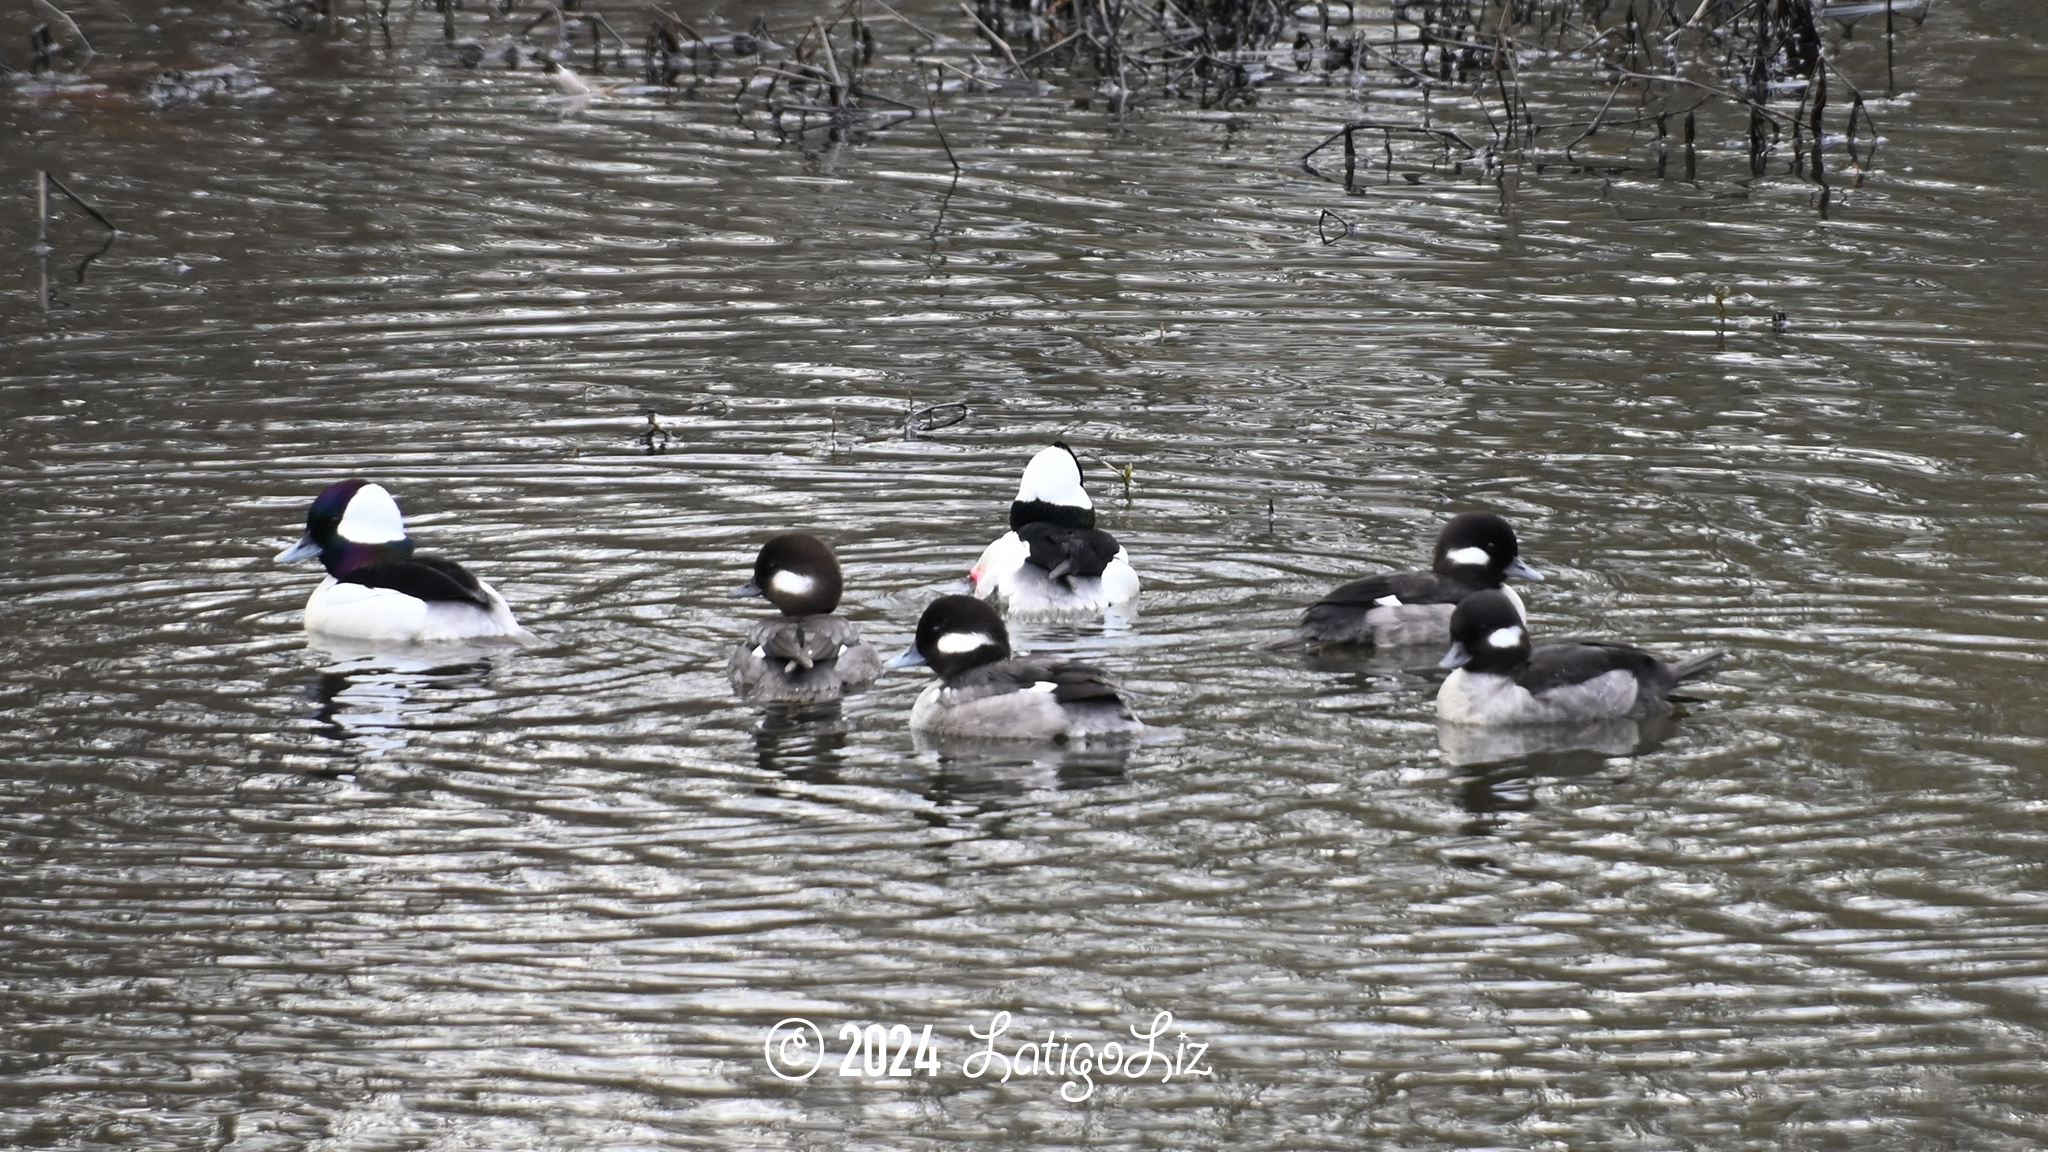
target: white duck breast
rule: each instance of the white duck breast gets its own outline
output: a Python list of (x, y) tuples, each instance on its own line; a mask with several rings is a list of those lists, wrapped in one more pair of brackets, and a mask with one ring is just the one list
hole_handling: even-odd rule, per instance
[(1506, 675), (1458, 669), (1452, 672), (1439, 690), (1436, 702), (1439, 719), (1453, 723), (1507, 725), (1578, 723), (1591, 719), (1622, 717), (1636, 711), (1641, 692), (1636, 672), (1619, 668), (1578, 683), (1551, 687), (1534, 693)]
[(1129, 562), (1127, 550), (1120, 547), (1099, 575), (1053, 577), (1048, 570), (1030, 563), (1030, 550), (1016, 532), (1009, 532), (988, 546), (969, 574), (976, 596), (1001, 602), (1013, 615), (1048, 616), (1092, 614), (1137, 600), (1141, 588), (1140, 580)]
[(913, 706), (911, 728), (934, 735), (988, 739), (1086, 741), (1093, 738), (1135, 735), (1145, 729), (1098, 670), (1082, 665), (1008, 660), (976, 668), (947, 682), (927, 686)]
[(305, 608), (305, 626), (308, 631), (342, 638), (396, 644), (431, 643), (494, 638), (501, 638), (524, 644), (536, 642), (532, 634), (519, 625), (502, 596), (483, 581), (477, 584), (489, 607), (461, 600), (424, 600), (395, 589), (342, 581), (329, 577), (312, 593)]
[(993, 696), (971, 696), (941, 684), (928, 685), (913, 706), (910, 721), (912, 729), (939, 736), (1039, 740), (1057, 739), (1070, 733), (1073, 724), (1065, 709), (1048, 692), (1032, 691), (1009, 692)]

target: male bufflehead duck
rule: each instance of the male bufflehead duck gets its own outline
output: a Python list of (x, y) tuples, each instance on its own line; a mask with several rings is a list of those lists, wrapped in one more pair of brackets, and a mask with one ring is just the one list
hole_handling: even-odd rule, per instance
[(502, 595), (455, 562), (438, 556), (416, 555), (397, 504), (384, 487), (358, 478), (339, 482), (325, 489), (313, 502), (303, 539), (276, 555), (279, 562), (319, 557), (328, 575), (307, 600), (305, 630), (354, 640), (398, 644), (501, 640), (529, 646), (538, 639), (518, 624)]
[(1727, 653), (1717, 651), (1669, 663), (1641, 649), (1620, 643), (1567, 639), (1531, 646), (1522, 610), (1502, 589), (1490, 589), (1467, 596), (1455, 609), (1451, 622), (1452, 646), (1440, 664), (1455, 669), (1440, 688), (1435, 702), (1440, 721), (1491, 726), (1580, 723), (1613, 718), (1658, 716), (1670, 712), (1670, 697), (1681, 682), (1707, 674)]
[(1486, 589), (1502, 589), (1519, 610), (1520, 598), (1502, 583), (1509, 575), (1540, 582), (1544, 577), (1519, 559), (1516, 535), (1504, 519), (1490, 513), (1465, 513), (1453, 518), (1438, 536), (1431, 571), (1404, 571), (1371, 576), (1342, 585), (1307, 610), (1287, 646), (1300, 647), (1341, 644), (1356, 644), (1389, 647), (1443, 643), (1449, 638), (1449, 623), (1454, 607), (1471, 594)]
[(1145, 729), (1100, 669), (1079, 663), (1012, 658), (1004, 622), (990, 606), (972, 596), (950, 595), (935, 600), (922, 614), (913, 646), (891, 662), (891, 666), (929, 664), (941, 680), (925, 689), (912, 708), (911, 728), (935, 736), (1031, 740), (1068, 740), (1139, 735)]
[(843, 590), (842, 573), (831, 548), (813, 535), (791, 533), (774, 536), (763, 545), (755, 562), (752, 580), (735, 591), (737, 596), (764, 596), (784, 614), (756, 624), (728, 661), (727, 676), (740, 695), (756, 702), (809, 703), (835, 700), (845, 693), (866, 688), (881, 674), (881, 660), (852, 622), (834, 614)]
[(1141, 586), (1124, 550), (1110, 534), (1095, 528), (1096, 518), (1075, 454), (1061, 441), (1037, 453), (1027, 466), (1010, 513), (1011, 531), (988, 546), (969, 574), (975, 597), (1000, 600), (1011, 615), (1044, 616), (1093, 613), (1135, 600)]

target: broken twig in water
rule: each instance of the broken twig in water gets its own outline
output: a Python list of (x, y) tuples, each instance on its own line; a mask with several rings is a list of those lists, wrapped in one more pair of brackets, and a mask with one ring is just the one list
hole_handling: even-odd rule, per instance
[(49, 192), (52, 187), (107, 229), (106, 241), (99, 248), (85, 257), (78, 266), (77, 281), (84, 284), (86, 270), (93, 261), (110, 249), (119, 232), (103, 214), (46, 169), (37, 172), (36, 187), (38, 222), (38, 241), (36, 249), (41, 270), (40, 299), (46, 313), (58, 304), (48, 271), (52, 249), (49, 232), (50, 216)]
[(111, 232), (118, 232), (117, 228), (96, 208), (68, 187), (63, 181), (45, 169), (38, 174), (39, 223), (39, 234), (42, 243), (48, 244), (48, 188), (54, 187), (78, 207)]
[(912, 412), (904, 420), (904, 439), (916, 439), (919, 434), (946, 428), (963, 422), (969, 415), (968, 405), (958, 402), (928, 406)]
[[(947, 139), (936, 113), (933, 91), (927, 90), (927, 108), (932, 124), (956, 177), (962, 169)], [(941, 86), (943, 73), (935, 69), (934, 74), (934, 88)]]

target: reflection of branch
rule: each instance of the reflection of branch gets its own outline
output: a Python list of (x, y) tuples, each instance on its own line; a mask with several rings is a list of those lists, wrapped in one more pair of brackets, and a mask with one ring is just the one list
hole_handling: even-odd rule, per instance
[(82, 284), (86, 282), (86, 271), (91, 262), (108, 252), (119, 233), (110, 231), (101, 247), (85, 257), (79, 265), (76, 274), (78, 283)]
[[(927, 108), (933, 127), (953, 169), (957, 181), (961, 167), (944, 133), (936, 114), (934, 97), (932, 91), (927, 91)], [(943, 73), (935, 70), (935, 88), (942, 86)], [(942, 206), (940, 215), (942, 220), (944, 210)]]
[(1617, 79), (1606, 100), (1590, 125), (1576, 138), (1563, 149), (1567, 158), (1571, 158), (1572, 149), (1592, 135), (1599, 129), (1606, 114), (1622, 86), (1622, 81)]
[(1299, 158), (1299, 162), (1306, 162), (1315, 154), (1339, 139), (1358, 130), (1377, 130), (1385, 132), (1404, 132), (1430, 136), (1445, 142), (1454, 142), (1467, 149), (1469, 155), (1477, 155), (1479, 150), (1455, 131), (1446, 129), (1372, 121), (1359, 121), (1347, 125), (1334, 132)]
[(1652, 82), (1686, 85), (1741, 104), (1769, 120), (1776, 126), (1780, 123), (1778, 116), (1765, 106), (1738, 94), (1675, 75), (1657, 75), (1634, 72), (1626, 69), (1616, 68), (1613, 74), (1626, 78)]
[(51, 299), (47, 283), (47, 265), (51, 248), (49, 234), (49, 190), (53, 187), (108, 230), (107, 243), (80, 264), (79, 279), (83, 281), (85, 267), (95, 258), (109, 249), (118, 231), (102, 213), (73, 191), (58, 178), (46, 170), (41, 170), (37, 181), (38, 235), (37, 248), (42, 255), (45, 271), (44, 305), (47, 311)]
[(987, 24), (970, 8), (963, 1), (959, 6), (975, 24), (1008, 59), (1013, 68), (1019, 68), (1018, 59), (1008, 43)]

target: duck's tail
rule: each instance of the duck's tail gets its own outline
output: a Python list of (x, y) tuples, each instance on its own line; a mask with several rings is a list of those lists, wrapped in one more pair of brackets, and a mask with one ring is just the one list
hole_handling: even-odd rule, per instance
[(1256, 651), (1304, 651), (1317, 646), (1318, 642), (1312, 637), (1298, 630), (1294, 633), (1287, 636), (1258, 643), (1254, 647)]
[(1671, 666), (1671, 671), (1676, 681), (1681, 682), (1706, 676), (1713, 672), (1718, 664), (1731, 654), (1723, 649), (1711, 652), (1694, 656), (1675, 662)]

